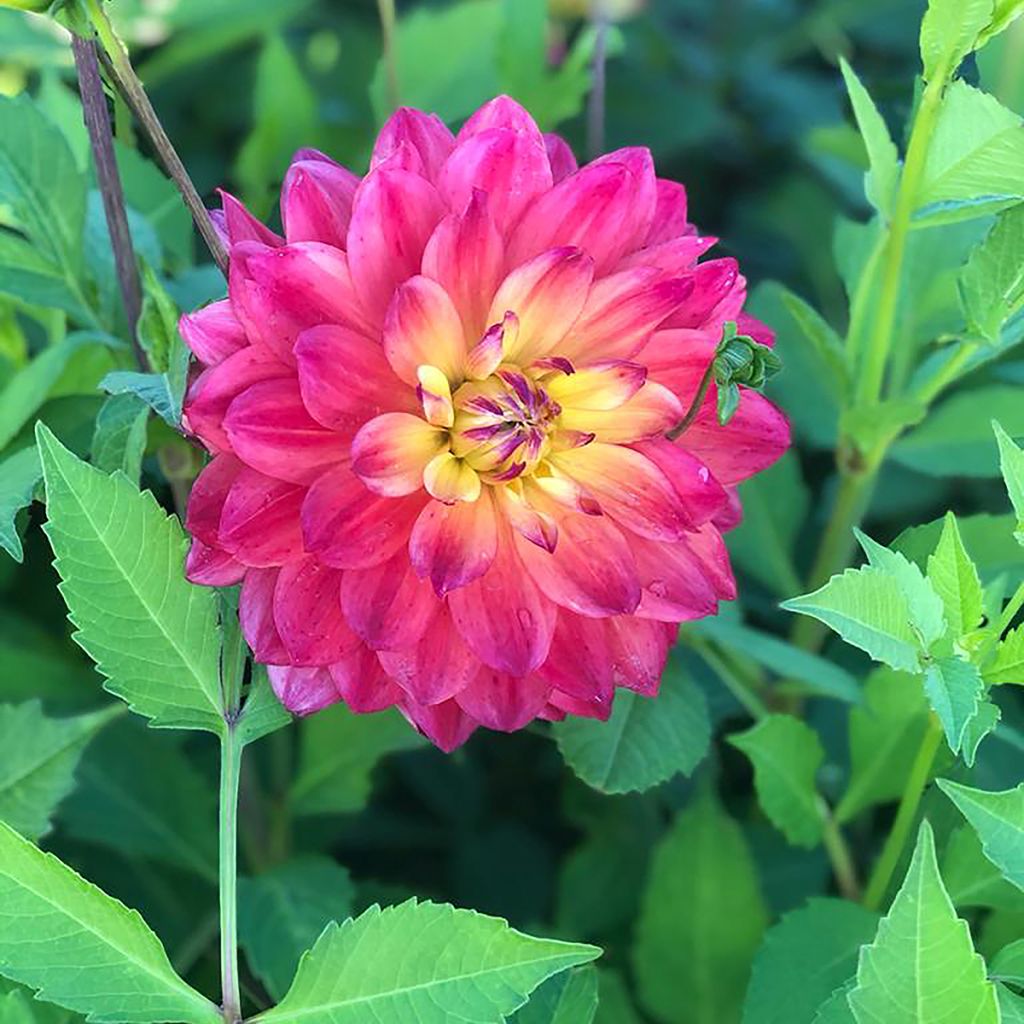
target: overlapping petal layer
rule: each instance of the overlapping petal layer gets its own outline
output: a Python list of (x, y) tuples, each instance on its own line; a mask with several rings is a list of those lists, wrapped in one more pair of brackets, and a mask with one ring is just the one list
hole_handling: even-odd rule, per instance
[(242, 582), (240, 617), (246, 637), (286, 706), (303, 715), (342, 699), (358, 713), (394, 706), (444, 750), (464, 742), (477, 726), (514, 731), (537, 717), (608, 716), (617, 686), (653, 695), (678, 623), (710, 614), (736, 593), (721, 532), (738, 521), (734, 485), (771, 464), (790, 442), (787, 422), (762, 396), (748, 392), (727, 427), (716, 425), (714, 389), (677, 442), (664, 438), (692, 403), (727, 319), (768, 342), (771, 332), (742, 314), (746, 285), (733, 260), (697, 261), (713, 243), (689, 225), (683, 186), (658, 179), (646, 149), (616, 151), (580, 169), (562, 139), (542, 135), (526, 111), (504, 96), (481, 108), (455, 137), (437, 118), (404, 108), (384, 127), (362, 180), (312, 149), (298, 152), (282, 187), (283, 238), (257, 222), (229, 195), (216, 220), (230, 247), (229, 298), (182, 318), (181, 331), (202, 366), (187, 394), (184, 422), (214, 456), (194, 487), (189, 510), (189, 578), (212, 586)]

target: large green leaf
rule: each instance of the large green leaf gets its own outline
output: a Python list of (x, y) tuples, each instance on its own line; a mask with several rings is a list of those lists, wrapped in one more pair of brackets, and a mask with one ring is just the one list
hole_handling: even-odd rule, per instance
[(330, 921), (342, 922), (350, 916), (355, 892), (348, 872), (330, 858), (307, 856), (291, 860), (257, 876), (239, 879), (239, 938), (253, 972), (260, 978), (271, 997), (278, 1001), (289, 988), (302, 953), (311, 948)]
[(952, 513), (947, 513), (938, 545), (928, 560), (928, 579), (942, 601), (945, 611), (945, 617), (954, 637), (959, 638), (979, 625), (983, 615), (983, 596), (981, 584), (976, 567), (967, 552), (961, 538), (956, 518)]
[(943, 850), (941, 861), (941, 872), (951, 899), (957, 908), (976, 907), (1024, 911), (1024, 893), (1005, 879), (999, 869), (985, 855), (978, 835), (970, 825), (964, 824), (954, 830)]
[(138, 492), (123, 475), (108, 476), (78, 460), (40, 423), (37, 432), (47, 490), (47, 526), (71, 619), (77, 628), (75, 637), (107, 679), (106, 687), (158, 726), (197, 728), (219, 733), (223, 726), (219, 673), (220, 636), (214, 591), (189, 584), (182, 573), (186, 541), (177, 521), (166, 516), (149, 492)]
[(1002, 984), (996, 984), (997, 996), (1000, 1012), (1000, 1024), (1024, 1024), (1024, 997)]
[(33, 840), (49, 830), (51, 814), (73, 788), (75, 770), (85, 746), (98, 730), (120, 711), (118, 707), (66, 718), (52, 718), (44, 714), (38, 701), (18, 705), (0, 704), (0, 750), (4, 751), (0, 764), (0, 819)]
[(975, 249), (960, 276), (960, 291), (967, 322), (978, 334), (989, 342), (996, 343), (1000, 340), (1004, 323), (1024, 306), (1024, 205), (1018, 205), (1002, 214), (984, 242)]
[(928, 81), (936, 76), (949, 77), (960, 63), (975, 47), (981, 34), (990, 24), (993, 14), (993, 0), (930, 0), (921, 28), (920, 45), (925, 77)]
[(658, 1020), (670, 1024), (737, 1024), (752, 962), (768, 920), (751, 856), (739, 826), (726, 815), (708, 791), (690, 808), (683, 812), (656, 850), (645, 893), (634, 949), (634, 963), (641, 1002)]
[(504, 921), (449, 906), (412, 901), (382, 910), (376, 906), (342, 925), (329, 925), (301, 962), (293, 984), (280, 1004), (252, 1019), (263, 1024), (285, 1024), (296, 1020), (314, 1024), (362, 1024), (371, 1019), (377, 1024), (405, 1024), (409, 1021), (472, 1021), (476, 1024), (501, 1024), (546, 979), (559, 972), (595, 959), (601, 953), (596, 947), (530, 937), (510, 928)]
[(19, 511), (31, 503), (37, 486), (42, 476), (42, 471), (36, 447), (32, 445), (22, 449), (0, 461), (0, 545), (19, 563), (23, 556), (22, 542), (16, 526), (16, 517)]
[(0, 822), (0, 974), (40, 991), (42, 997), (87, 1015), (93, 1021), (114, 1024), (152, 1024), (177, 1020), (191, 1024), (220, 1024), (222, 1018), (216, 1007), (176, 975), (160, 942), (138, 914), (96, 888), (50, 854), (46, 854)]
[(860, 947), (872, 940), (878, 924), (878, 915), (853, 903), (836, 899), (813, 899), (804, 907), (788, 914), (768, 932), (754, 962), (744, 1007), (743, 1024), (810, 1024), (820, 1005), (855, 972)]
[(542, 984), (531, 996), (529, 1002), (510, 1019), (510, 1024), (590, 1024), (594, 1019), (598, 1005), (598, 973), (595, 967), (589, 966), (562, 972)]
[(110, 473), (120, 470), (134, 484), (138, 485), (147, 435), (148, 407), (133, 394), (111, 396), (105, 401), (96, 419), (90, 454), (92, 463), (103, 472)]
[(824, 750), (815, 732), (801, 720), (789, 715), (773, 714), (764, 718), (748, 731), (730, 736), (729, 741), (749, 757), (754, 766), (756, 786), (759, 802), (768, 817), (786, 836), (791, 844), (814, 848), (822, 838), (823, 817), (816, 786), (817, 772), (824, 760)]
[(1006, 946), (994, 957), (989, 965), (989, 973), (992, 978), (1011, 983), (1018, 986), (1024, 986), (1024, 938)]
[(891, 208), (899, 175), (899, 153), (891, 138), (888, 128), (867, 90), (845, 59), (841, 59), (841, 68), (856, 120), (868, 154), (869, 170), (866, 181), (866, 195), (873, 206), (883, 214), (887, 214)]
[(872, 943), (861, 951), (856, 984), (848, 996), (857, 1024), (999, 1024), (995, 988), (987, 979), (983, 960), (974, 952), (967, 924), (958, 918), (938, 872), (932, 828), (924, 821), (907, 875)]
[(978, 667), (957, 657), (942, 657), (935, 660), (927, 668), (924, 685), (926, 694), (943, 727), (950, 749), (955, 753), (959, 753), (964, 742), (969, 724), (978, 713), (980, 704), (984, 697), (984, 685)]
[(562, 755), (579, 777), (593, 788), (606, 793), (621, 793), (642, 791), (666, 781), (677, 773), (690, 774), (707, 753), (712, 734), (704, 694), (674, 664), (670, 664), (657, 697), (644, 697), (626, 689), (617, 692), (611, 718), (606, 722), (572, 716), (553, 728)]
[(1014, 441), (997, 420), (993, 425), (997, 441), (999, 454), (999, 468), (1016, 515), (1018, 525), (1015, 535), (1020, 543), (1024, 544), (1024, 452)]
[(1024, 784), (1013, 789), (999, 792), (986, 792), (946, 780), (939, 780), (939, 786), (955, 804), (974, 829), (981, 841), (983, 850), (988, 859), (1000, 869), (1006, 879), (1019, 888), (1024, 890)]
[(998, 645), (993, 658), (984, 668), (984, 679), (989, 685), (1004, 684), (1024, 685), (1024, 626), (1011, 630)]

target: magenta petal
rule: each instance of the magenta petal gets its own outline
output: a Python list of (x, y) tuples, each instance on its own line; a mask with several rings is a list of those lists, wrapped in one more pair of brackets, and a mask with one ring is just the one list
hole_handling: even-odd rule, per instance
[(564, 715), (569, 714), (581, 717), (593, 718), (602, 721), (607, 721), (611, 715), (613, 704), (613, 699), (605, 699), (599, 695), (588, 698), (581, 698), (554, 688), (549, 696), (549, 706)]
[(404, 552), (400, 552), (388, 562), (371, 568), (345, 571), (341, 589), (342, 608), (347, 621), (352, 628), (369, 647), (375, 650), (397, 650), (412, 646), (420, 640), (436, 610), (437, 600), (429, 585), (416, 577)]
[(666, 322), (668, 327), (691, 328), (712, 327), (720, 335), (722, 323), (737, 316), (745, 298), (746, 292), (746, 281), (739, 273), (738, 265), (732, 257), (707, 261), (699, 264), (693, 273), (693, 291)]
[(242, 463), (232, 455), (225, 453), (217, 456), (202, 469), (192, 486), (187, 509), (185, 525), (188, 532), (210, 546), (220, 546), (219, 535), (221, 515), (230, 488), (244, 468)]
[(208, 546), (198, 539), (193, 538), (185, 563), (185, 575), (193, 584), (220, 587), (232, 586), (241, 582), (246, 572), (246, 567), (220, 548)]
[(402, 712), (413, 725), (436, 746), (446, 752), (450, 753), (465, 742), (477, 727), (477, 723), (473, 719), (466, 715), (453, 699), (435, 705), (424, 706), (407, 699), (401, 706)]
[(436, 180), (441, 167), (454, 146), (454, 138), (451, 132), (436, 114), (428, 114), (405, 106), (395, 111), (382, 128), (378, 136), (371, 159), (371, 170), (393, 155), (401, 145), (409, 146), (419, 156), (424, 175), (432, 181)]
[(686, 535), (683, 542), (689, 550), (700, 562), (704, 575), (714, 589), (719, 599), (730, 601), (736, 599), (737, 589), (725, 543), (718, 528), (710, 524), (705, 524), (696, 531)]
[(362, 645), (328, 667), (334, 683), (342, 698), (352, 711), (360, 714), (377, 712), (400, 703), (404, 697), (403, 691), (386, 675), (375, 652)]
[(665, 663), (676, 632), (675, 626), (667, 626), (663, 623), (635, 618), (615, 618), (607, 620), (613, 667), (616, 685), (626, 687), (646, 696), (652, 696), (657, 693)]
[(239, 617), (243, 634), (257, 662), (285, 664), (291, 659), (283, 644), (275, 622), (273, 607), (274, 592), (279, 575), (279, 569), (248, 569), (242, 586), (239, 601)]
[(299, 521), (299, 515), (306, 492), (305, 488), (270, 477), (246, 467), (240, 472), (229, 490), (220, 521), (220, 541), (223, 547), (242, 563), (257, 567), (276, 566), (300, 558), (303, 554), (303, 541)]
[(328, 665), (357, 648), (359, 639), (348, 626), (342, 613), (340, 595), (342, 573), (311, 558), (282, 567), (274, 592), (274, 619), (291, 663), (303, 665)]
[(560, 610), (548, 658), (539, 672), (554, 688), (583, 700), (600, 700), (610, 705), (614, 688), (614, 677), (608, 628), (605, 620), (587, 618), (564, 610)]
[(294, 161), (288, 169), (281, 190), (281, 212), (286, 238), (289, 243), (310, 241), (324, 243), (341, 249), (345, 247), (355, 193), (360, 181), (358, 177), (339, 165), (324, 159)]
[(461, 708), (481, 725), (499, 731), (511, 732), (522, 728), (535, 718), (546, 705), (551, 691), (551, 684), (535, 674), (522, 677), (517, 677), (485, 668), (471, 683), (459, 692), (455, 699)]
[(340, 695), (328, 670), (324, 668), (309, 667), (281, 666), (269, 665), (267, 671), (273, 690), (285, 708), (294, 714), (303, 716), (311, 714), (339, 701)]
[(458, 134), (456, 143), (462, 143), (474, 136), (496, 129), (506, 130), (528, 136), (538, 142), (542, 141), (542, 136), (533, 118), (523, 106), (507, 95), (500, 95), (486, 103), (469, 117)]
[(557, 183), (575, 172), (579, 167), (570, 145), (559, 135), (552, 133), (545, 133), (544, 140), (552, 173), (553, 182)]
[(475, 503), (461, 502), (450, 505), (433, 500), (429, 501), (420, 514), (410, 535), (409, 552), (412, 565), (419, 576), (429, 578), (437, 595), (443, 597), (450, 592), (473, 581), (488, 571), (495, 557), (498, 540), (498, 523), (491, 495), (487, 490)]
[(695, 527), (707, 522), (728, 506), (729, 495), (705, 464), (680, 443), (661, 438), (641, 442), (632, 446), (662, 470), (671, 483), (686, 511), (689, 524)]
[(218, 192), (222, 201), (222, 215), (219, 219), (222, 233), (229, 248), (241, 242), (252, 241), (275, 247), (283, 244), (283, 239), (252, 215), (238, 199), (220, 188)]
[(656, 185), (657, 198), (655, 215), (645, 242), (645, 246), (652, 246), (667, 242), (684, 235), (695, 234), (696, 230), (687, 221), (687, 196), (685, 187), (679, 183), (664, 179), (658, 179)]
[(693, 555), (685, 542), (666, 543), (634, 538), (633, 551), (644, 593), (637, 615), (642, 618), (654, 619), (663, 622), (682, 622), (714, 614), (717, 609), (717, 595), (706, 577), (700, 560)]
[(193, 313), (183, 315), (179, 321), (179, 330), (186, 344), (200, 362), (206, 365), (215, 365), (249, 344), (243, 327), (234, 314), (230, 301), (225, 299), (211, 303)]

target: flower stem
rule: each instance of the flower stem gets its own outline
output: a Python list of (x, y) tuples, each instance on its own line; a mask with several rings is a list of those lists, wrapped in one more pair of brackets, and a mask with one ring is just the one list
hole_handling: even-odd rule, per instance
[(737, 701), (756, 720), (764, 719), (770, 712), (754, 685), (741, 677), (711, 643), (700, 636), (691, 633), (686, 637), (691, 646), (715, 673)]
[(840, 894), (846, 899), (857, 901), (860, 897), (860, 886), (855, 865), (848, 846), (830, 807), (824, 799), (819, 796), (818, 803), (823, 822), (823, 844), (829, 859)]
[(86, 11), (109, 63), (115, 83), (142, 126), (167, 172), (177, 186), (212, 257), (223, 273), (227, 273), (228, 257), (226, 248), (215, 228), (207, 210), (173, 145), (166, 133), (130, 61), (127, 51), (115, 32), (103, 7), (103, 0), (84, 0)]
[(872, 873), (864, 897), (864, 906), (872, 910), (878, 910), (887, 892), (913, 827), (924, 791), (928, 783), (932, 769), (943, 735), (942, 726), (933, 712), (929, 717), (928, 725), (905, 785), (897, 813), (878, 860)]
[(237, 1024), (241, 1019), (237, 942), (237, 827), (239, 783), (243, 746), (234, 721), (227, 717), (221, 745), (219, 848), (220, 946), (222, 988), (222, 1007), (225, 1024)]
[(713, 378), (714, 368), (714, 357), (707, 366), (696, 393), (687, 411), (681, 421), (666, 433), (666, 438), (673, 441), (683, 434), (695, 420), (701, 409)]
[(395, 29), (396, 17), (394, 0), (378, 0), (378, 7), (382, 33), (382, 53), (385, 67), (388, 105), (391, 111), (397, 109), (400, 103), (400, 88), (397, 67), (397, 55), (395, 41)]
[(587, 112), (587, 144), (589, 156), (593, 159), (599, 156), (605, 148), (606, 92), (607, 39), (610, 19), (606, 0), (592, 0), (591, 11), (591, 20), (595, 35), (592, 65), (592, 83)]

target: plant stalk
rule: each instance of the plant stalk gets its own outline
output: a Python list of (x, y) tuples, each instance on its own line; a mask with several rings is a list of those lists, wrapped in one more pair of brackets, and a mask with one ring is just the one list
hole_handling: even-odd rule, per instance
[(913, 828), (917, 814), (943, 735), (943, 729), (937, 717), (931, 712), (926, 731), (906, 782), (897, 813), (881, 854), (870, 877), (864, 897), (864, 906), (871, 910), (878, 910), (882, 904)]
[(860, 898), (861, 891), (856, 868), (848, 846), (828, 804), (823, 798), (819, 797), (818, 802), (823, 824), (823, 844), (829, 859), (840, 894), (846, 899), (857, 902)]
[(587, 147), (591, 160), (597, 157), (605, 150), (606, 101), (607, 81), (606, 71), (607, 59), (607, 42), (610, 19), (606, 0), (592, 0), (591, 13), (591, 20), (595, 35), (592, 65), (592, 81), (587, 110)]
[(237, 921), (237, 833), (239, 784), (243, 746), (233, 718), (226, 716), (225, 730), (221, 740), (221, 752), (219, 846), (220, 946), (222, 989), (222, 1008), (225, 1024), (238, 1024), (241, 1018), (238, 960)]
[(395, 38), (396, 13), (394, 0), (378, 0), (378, 6), (382, 35), (382, 54), (385, 67), (388, 105), (391, 111), (396, 110), (400, 104), (400, 87), (397, 66), (397, 56)]

